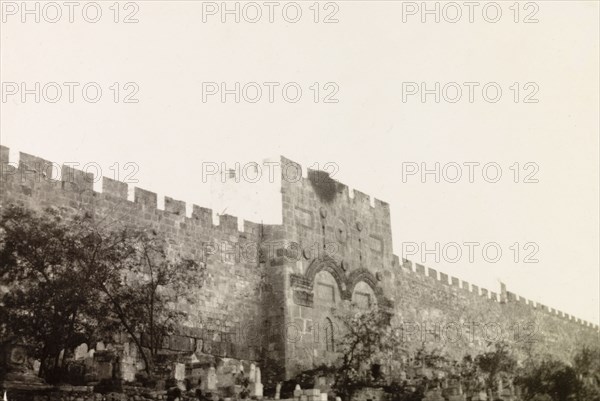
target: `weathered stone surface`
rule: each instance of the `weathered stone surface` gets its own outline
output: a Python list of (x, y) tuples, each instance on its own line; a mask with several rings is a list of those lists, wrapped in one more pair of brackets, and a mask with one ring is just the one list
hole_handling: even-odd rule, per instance
[[(206, 264), (207, 278), (205, 285), (189, 296), (196, 302), (173, 305), (187, 315), (186, 329), (165, 339), (164, 346), (167, 350), (189, 356), (194, 351), (199, 364), (207, 354), (216, 359), (236, 358), (256, 362), (265, 355), (277, 365), (275, 371), (285, 380), (300, 371), (332, 360), (335, 356), (331, 338), (339, 338), (339, 328), (328, 324), (333, 308), (344, 308), (347, 302), (357, 300), (367, 306), (377, 303), (403, 322), (420, 322), (414, 341), (407, 343), (407, 350), (442, 341), (449, 356), (461, 357), (465, 350), (482, 351), (486, 343), (483, 333), (475, 327), (463, 333), (469, 341), (445, 341), (441, 328), (452, 322), (475, 322), (481, 327), (489, 323), (498, 323), (505, 332), (512, 326), (535, 322), (534, 349), (567, 360), (574, 345), (595, 344), (599, 330), (543, 307), (517, 301), (521, 298), (501, 287), (498, 297), (479, 296), (479, 288), (468, 284), (453, 278), (451, 286), (445, 273), (440, 274), (441, 281), (428, 276), (439, 276), (437, 271), (405, 259), (399, 266), (399, 258), (393, 254), (389, 205), (358, 191), (351, 192), (345, 185), (335, 182), (324, 187), (313, 180), (300, 177), (281, 180), (282, 224), (274, 225), (245, 222), (251, 229), (241, 232), (237, 230), (237, 217), (223, 216), (221, 225), (212, 224), (212, 210), (193, 205), (192, 217), (186, 217), (183, 203), (168, 198), (164, 210), (158, 210), (156, 193), (135, 189), (135, 202), (127, 201), (125, 186), (109, 181), (104, 192), (94, 193), (88, 174), (65, 169), (64, 186), (41, 179), (33, 185), (21, 182), (19, 171), (3, 176), (1, 181), (0, 205), (18, 202), (39, 210), (50, 205), (89, 211), (109, 222), (116, 222), (153, 229), (165, 236), (176, 252)], [(114, 377), (111, 359), (102, 355), (107, 348), (119, 353), (124, 340), (120, 338), (96, 343), (93, 357), (98, 378)], [(121, 376), (130, 378), (140, 367), (134, 350), (129, 347), (127, 359), (119, 367), (131, 372)], [(240, 244), (261, 245), (260, 258), (246, 258), (236, 251)], [(217, 386), (216, 371), (205, 371), (202, 388), (214, 390)], [(297, 258), (290, 257), (293, 253), (291, 243), (301, 247)], [(282, 158), (282, 165), (297, 165), (292, 161)], [(87, 351), (76, 353), (76, 357), (88, 358)], [(0, 154), (8, 155), (8, 148), (0, 147)], [(36, 157), (28, 156), (23, 160), (36, 161)]]

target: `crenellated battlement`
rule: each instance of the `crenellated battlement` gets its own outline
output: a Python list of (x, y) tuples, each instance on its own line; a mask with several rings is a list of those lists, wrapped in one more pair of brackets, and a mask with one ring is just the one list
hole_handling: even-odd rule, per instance
[[(298, 163), (281, 156), (281, 179), (263, 186), (245, 182), (238, 186), (228, 181), (219, 189), (212, 191), (225, 201), (224, 206), (233, 206), (227, 201), (237, 195), (245, 208), (226, 207), (234, 215), (214, 213), (222, 204), (212, 203), (213, 209), (167, 196), (161, 197), (151, 190), (56, 163), (25, 153), (20, 153), (18, 160), (9, 160), (9, 148), (0, 145), (2, 202), (20, 201), (37, 208), (56, 206), (93, 211), (114, 221), (154, 229), (164, 234), (177, 252), (207, 261), (207, 283), (197, 294), (199, 306), (177, 305), (189, 315), (190, 327), (200, 327), (204, 321), (215, 319), (244, 323), (263, 322), (266, 315), (283, 325), (291, 317), (308, 331), (304, 335), (314, 337), (308, 330), (331, 309), (329, 304), (323, 305), (311, 288), (294, 288), (289, 298), (277, 298), (286, 292), (287, 274), (298, 274), (307, 270), (316, 259), (311, 252), (335, 244), (335, 255), (330, 260), (332, 264), (312, 264), (335, 276), (345, 276), (364, 281), (371, 290), (380, 295), (405, 319), (426, 319), (461, 318), (465, 315), (478, 319), (535, 321), (554, 336), (548, 343), (559, 353), (575, 340), (584, 342), (597, 337), (598, 327), (512, 293), (503, 285), (497, 293), (437, 270), (394, 255), (389, 204), (339, 182), (323, 171), (304, 168)], [(273, 338), (268, 347), (276, 351), (276, 357), (287, 363), (302, 359), (301, 353), (288, 354), (290, 344)], [(273, 224), (264, 224), (240, 218), (248, 208), (253, 219), (260, 219), (269, 207), (272, 216), (281, 215)], [(245, 253), (245, 244), (257, 244), (256, 257)], [(282, 245), (297, 244), (300, 251), (287, 253), (295, 248)], [(265, 199), (256, 195), (268, 191)], [(264, 251), (274, 253), (265, 257)]]
[[(345, 203), (354, 207), (364, 207), (368, 206), (373, 210), (389, 214), (390, 208), (389, 203), (382, 201), (356, 189), (352, 189), (347, 185), (336, 180), (330, 177), (326, 171), (308, 168), (304, 168), (301, 164), (281, 156), (281, 161), (282, 167), (281, 172), (282, 186), (291, 185), (298, 183), (305, 185), (309, 185), (311, 172), (314, 173), (326, 174), (328, 176), (323, 178), (324, 180), (328, 179), (335, 184), (337, 196), (336, 200)], [(293, 171), (297, 173), (290, 173)]]
[[(260, 223), (240, 219), (238, 223), (238, 217), (229, 215), (218, 215), (211, 209), (192, 204), (188, 207), (188, 203), (168, 196), (164, 196), (164, 209), (158, 208), (158, 194), (149, 190), (138, 187), (132, 187), (133, 201), (127, 199), (130, 192), (129, 184), (106, 177), (97, 177), (92, 173), (83, 171), (64, 164), (63, 165), (23, 152), (19, 152), (19, 161), (9, 160), (10, 148), (0, 145), (0, 163), (2, 163), (2, 182), (17, 180), (28, 189), (45, 186), (59, 190), (87, 194), (93, 197), (109, 197), (120, 200), (123, 204), (136, 207), (147, 213), (162, 214), (168, 214), (180, 217), (184, 221), (199, 223), (215, 230), (223, 230), (228, 233), (249, 234), (257, 234)], [(101, 180), (103, 188), (99, 191), (94, 189), (94, 183)], [(59, 172), (59, 179), (54, 179), (55, 171)], [(186, 213), (190, 210), (191, 214)]]
[[(432, 268), (427, 268), (419, 263), (415, 263), (406, 259), (402, 259), (402, 264), (395, 263), (402, 271), (411, 274), (422, 276), (442, 286), (448, 286), (456, 288), (475, 297), (487, 299), (487, 301), (499, 304), (511, 304), (529, 308), (545, 315), (557, 317), (569, 322), (578, 324), (599, 332), (599, 326), (549, 307), (545, 305), (532, 301), (511, 292), (501, 289), (500, 293), (489, 291), (452, 276), (448, 282), (449, 276)], [(394, 255), (395, 260), (399, 260), (398, 256)]]
[[(190, 289), (189, 299), (196, 300), (191, 304), (185, 296), (172, 306), (186, 315), (183, 325), (192, 331), (204, 328), (212, 322), (219, 322), (219, 335), (201, 341), (202, 352), (214, 356), (256, 361), (260, 357), (258, 344), (251, 337), (237, 337), (238, 343), (231, 342), (234, 327), (252, 327), (260, 333), (264, 306), (261, 294), (268, 293), (270, 287), (265, 284), (264, 275), (269, 259), (264, 257), (264, 232), (277, 231), (277, 226), (249, 221), (227, 214), (217, 215), (214, 210), (168, 196), (163, 197), (148, 189), (94, 174), (21, 152), (12, 161), (9, 147), (0, 146), (0, 208), (10, 203), (20, 203), (38, 210), (48, 207), (65, 208), (69, 214), (85, 212), (97, 217), (99, 222), (105, 222), (112, 228), (121, 224), (151, 230), (165, 236), (170, 252), (195, 260), (206, 267), (202, 286)], [(168, 348), (172, 350), (189, 352), (191, 344), (189, 334), (173, 336)]]

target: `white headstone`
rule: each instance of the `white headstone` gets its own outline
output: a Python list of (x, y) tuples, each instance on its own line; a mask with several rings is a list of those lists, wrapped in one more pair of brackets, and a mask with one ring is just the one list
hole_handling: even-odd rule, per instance
[(74, 359), (76, 360), (85, 359), (87, 356), (88, 351), (88, 347), (86, 343), (83, 343), (74, 349)]
[(105, 350), (105, 344), (101, 341), (96, 344), (96, 351), (101, 351)]
[(206, 383), (207, 390), (216, 390), (217, 388), (217, 378), (216, 371), (214, 367), (210, 367), (208, 371), (207, 378), (207, 385)]
[(249, 381), (250, 383), (254, 383), (255, 382), (256, 368), (254, 364), (251, 364), (250, 366), (249, 377)]
[(302, 390), (299, 384), (296, 384), (295, 388), (293, 392), (294, 398), (298, 398), (302, 396), (303, 394)]
[(263, 397), (263, 384), (261, 383), (256, 383), (256, 382), (250, 384), (250, 392), (251, 397), (255, 397), (259, 399)]
[(185, 364), (180, 363), (176, 363), (175, 366), (175, 371), (174, 375), (175, 380), (180, 381), (186, 380), (185, 379)]
[(121, 369), (122, 377), (124, 381), (131, 382), (135, 380), (136, 368), (134, 364), (122, 361), (121, 364)]
[(258, 384), (262, 383), (261, 378), (261, 372), (260, 367), (256, 367), (255, 372), (255, 383), (259, 383)]
[(279, 381), (276, 385), (275, 399), (278, 400), (280, 399), (280, 396), (281, 384)]

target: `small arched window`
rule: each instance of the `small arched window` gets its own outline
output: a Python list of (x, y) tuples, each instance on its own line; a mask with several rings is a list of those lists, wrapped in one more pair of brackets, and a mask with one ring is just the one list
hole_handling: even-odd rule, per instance
[(331, 319), (327, 318), (325, 320), (325, 339), (326, 351), (334, 352), (334, 346), (334, 328)]
[(360, 309), (369, 309), (374, 306), (376, 302), (376, 298), (372, 288), (364, 281), (359, 281), (355, 286), (353, 290), (352, 297), (352, 302), (356, 304)]

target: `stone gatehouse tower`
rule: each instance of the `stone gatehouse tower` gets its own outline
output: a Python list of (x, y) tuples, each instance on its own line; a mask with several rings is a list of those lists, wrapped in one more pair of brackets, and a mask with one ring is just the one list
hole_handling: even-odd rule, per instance
[(280, 200), (281, 222), (275, 225), (240, 220), (227, 214), (215, 217), (212, 210), (165, 197), (164, 208), (158, 209), (157, 194), (135, 187), (133, 200), (128, 199), (128, 185), (103, 176), (101, 192), (94, 191), (92, 175), (64, 166), (60, 167), (60, 179), (52, 179), (47, 169), (57, 169), (57, 164), (22, 152), (18, 163), (8, 159), (9, 148), (0, 147), (2, 168), (0, 206), (17, 201), (38, 209), (54, 205), (89, 212), (120, 224), (152, 228), (164, 235), (176, 252), (206, 264), (207, 276), (205, 285), (194, 293), (195, 303), (181, 302), (175, 306), (188, 315), (186, 324), (164, 344), (164, 348), (181, 353), (257, 362), (262, 366), (269, 365), (282, 380), (337, 357), (335, 341), (342, 334), (335, 320), (335, 311), (346, 308), (352, 302), (365, 309), (377, 304), (391, 313), (395, 323), (406, 326), (406, 353), (424, 344), (443, 348), (448, 354), (459, 356), (466, 352), (484, 350), (491, 335), (528, 344), (540, 351), (548, 352), (567, 360), (578, 346), (598, 342), (598, 327), (511, 293), (503, 288), (497, 294), (393, 255), (389, 204), (348, 188), (319, 171), (299, 173), (303, 167), (282, 157), (276, 196)]

